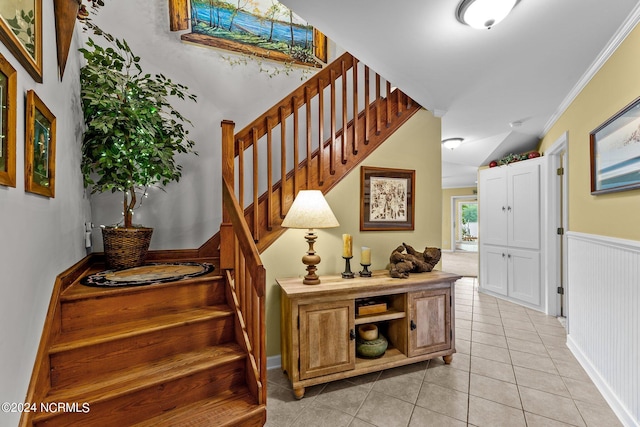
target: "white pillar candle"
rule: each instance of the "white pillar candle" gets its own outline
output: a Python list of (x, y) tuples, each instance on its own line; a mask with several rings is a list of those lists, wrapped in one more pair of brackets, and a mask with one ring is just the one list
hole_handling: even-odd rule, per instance
[(371, 265), (371, 249), (368, 247), (362, 247), (361, 250), (361, 264), (364, 265)]

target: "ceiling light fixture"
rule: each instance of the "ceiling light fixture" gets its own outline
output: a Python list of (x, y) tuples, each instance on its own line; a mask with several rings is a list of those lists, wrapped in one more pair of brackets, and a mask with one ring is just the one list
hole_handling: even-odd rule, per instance
[(443, 140), (442, 141), (442, 145), (446, 148), (452, 150), (459, 147), (463, 141), (463, 138), (450, 138)]
[(516, 4), (518, 0), (462, 0), (457, 10), (456, 15), (457, 19), (462, 23), (477, 29), (489, 29), (504, 19), (510, 12)]

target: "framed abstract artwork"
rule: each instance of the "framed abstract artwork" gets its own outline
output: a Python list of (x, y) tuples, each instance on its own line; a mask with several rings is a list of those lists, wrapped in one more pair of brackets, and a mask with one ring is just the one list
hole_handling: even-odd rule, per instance
[(25, 151), (25, 191), (53, 198), (55, 194), (55, 163), (56, 141), (56, 118), (39, 98), (32, 89), (27, 92)]
[(414, 217), (415, 207), (414, 203), (415, 191), (415, 170), (410, 170), (369, 167), (361, 166), (360, 231), (407, 230), (414, 230)]
[(42, 0), (1, 0), (0, 5), (0, 39), (7, 47), (36, 82), (42, 83)]
[(1, 107), (0, 118), (0, 185), (12, 187), (16, 187), (16, 114), (17, 92), (16, 86), (17, 82), (17, 72), (0, 53), (0, 103)]
[(180, 36), (184, 41), (242, 53), (254, 56), (293, 64), (320, 67), (327, 61), (327, 37), (283, 5), (277, 1), (245, 0), (223, 0), (214, 2), (207, 0), (190, 0), (191, 32)]
[(631, 103), (590, 133), (591, 194), (595, 195), (599, 194), (629, 190), (640, 189), (640, 97)]

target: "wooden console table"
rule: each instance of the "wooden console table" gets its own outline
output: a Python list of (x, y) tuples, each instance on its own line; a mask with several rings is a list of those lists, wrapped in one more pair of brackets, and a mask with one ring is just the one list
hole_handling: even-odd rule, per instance
[[(282, 368), (289, 376), (296, 398), (304, 397), (305, 387), (426, 360), (442, 356), (446, 364), (450, 363), (455, 352), (454, 297), (454, 282), (462, 276), (438, 271), (423, 273), (412, 273), (408, 279), (395, 279), (390, 277), (388, 270), (374, 271), (372, 278), (358, 277), (351, 279), (344, 279), (339, 276), (322, 276), (320, 285), (304, 285), (301, 278), (275, 279), (281, 288), (281, 346)], [(380, 358), (368, 359), (357, 357), (356, 352), (357, 325), (376, 324), (389, 343), (386, 353)], [(386, 311), (359, 316), (357, 309), (365, 298), (374, 298), (386, 302)]]

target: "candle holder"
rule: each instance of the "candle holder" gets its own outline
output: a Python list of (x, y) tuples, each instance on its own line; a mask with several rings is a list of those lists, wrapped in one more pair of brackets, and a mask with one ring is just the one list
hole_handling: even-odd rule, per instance
[(358, 274), (362, 277), (370, 277), (372, 276), (372, 272), (368, 270), (368, 267), (372, 264), (362, 264), (361, 262), (361, 266), (363, 267), (363, 270)]
[(342, 278), (351, 279), (355, 277), (355, 274), (351, 271), (350, 264), (350, 259), (353, 257), (344, 257), (343, 255), (343, 259), (345, 259), (345, 271), (341, 273), (342, 277)]

